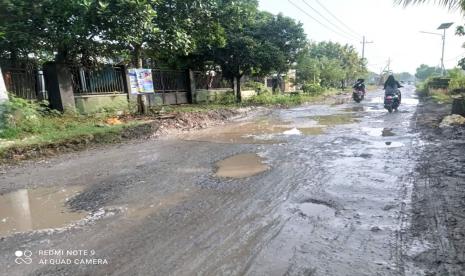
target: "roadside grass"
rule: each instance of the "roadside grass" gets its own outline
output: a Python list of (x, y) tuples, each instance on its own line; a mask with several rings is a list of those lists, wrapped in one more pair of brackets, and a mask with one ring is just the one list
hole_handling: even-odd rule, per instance
[(232, 98), (228, 101), (206, 103), (182, 105), (178, 106), (166, 106), (153, 108), (152, 110), (157, 113), (162, 112), (164, 113), (177, 112), (181, 113), (186, 112), (207, 112), (212, 110), (231, 109), (258, 106), (266, 106), (270, 107), (274, 106), (289, 107), (321, 101), (328, 97), (333, 96), (341, 92), (339, 89), (329, 89), (320, 93), (310, 94), (299, 91), (291, 93), (286, 93), (274, 94), (267, 92), (245, 99), (240, 103), (236, 103), (234, 98)]
[(444, 93), (438, 92), (433, 92), (431, 93), (430, 94), (431, 98), (434, 102), (439, 103), (450, 104), (453, 102), (453, 98), (449, 95)]

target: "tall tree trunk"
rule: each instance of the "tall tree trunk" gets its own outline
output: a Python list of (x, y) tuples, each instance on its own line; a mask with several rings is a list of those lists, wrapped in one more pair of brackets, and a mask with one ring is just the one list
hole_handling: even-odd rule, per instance
[(139, 44), (134, 46), (134, 59), (133, 63), (136, 68), (142, 68), (142, 45)]
[(234, 83), (236, 98), (236, 100), (239, 104), (242, 100), (241, 89), (241, 79), (242, 75), (239, 74), (234, 77)]

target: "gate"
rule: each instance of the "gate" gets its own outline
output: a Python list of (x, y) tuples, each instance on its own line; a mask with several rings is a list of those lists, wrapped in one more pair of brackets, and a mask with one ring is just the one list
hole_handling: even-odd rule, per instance
[(5, 84), (7, 91), (17, 97), (30, 100), (46, 100), (48, 99), (45, 87), (43, 72), (34, 67), (16, 68), (2, 67), (2, 72)]
[(154, 85), (155, 95), (160, 96), (164, 105), (175, 104), (186, 104), (190, 102), (190, 94), (189, 79), (189, 75), (187, 70), (174, 70), (152, 69), (152, 76)]

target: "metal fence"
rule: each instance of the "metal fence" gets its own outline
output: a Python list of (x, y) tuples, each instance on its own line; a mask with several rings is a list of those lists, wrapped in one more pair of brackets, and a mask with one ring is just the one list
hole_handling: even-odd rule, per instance
[(31, 100), (47, 100), (47, 94), (45, 90), (45, 85), (42, 71), (38, 70), (35, 68), (16, 68), (2, 67), (2, 71), (7, 91), (18, 97)]
[(72, 67), (70, 68), (72, 79), (72, 85), (74, 93), (78, 95), (88, 95), (111, 94), (116, 94), (125, 93), (124, 79), (125, 77), (125, 70), (121, 67), (105, 66), (98, 68)]
[(217, 71), (209, 71), (205, 72), (199, 71), (195, 71), (194, 74), (195, 79), (196, 89), (204, 89), (208, 90), (215, 89), (221, 89), (232, 88), (233, 86), (231, 80), (225, 79), (223, 77), (222, 73)]
[(190, 99), (189, 75), (187, 70), (174, 70), (156, 69), (152, 69), (152, 75), (154, 86), (155, 93), (161, 93), (163, 104), (181, 104), (188, 103)]

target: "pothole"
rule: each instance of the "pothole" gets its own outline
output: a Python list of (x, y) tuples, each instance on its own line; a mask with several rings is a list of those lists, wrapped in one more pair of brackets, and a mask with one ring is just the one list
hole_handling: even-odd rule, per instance
[(334, 209), (322, 204), (310, 203), (304, 203), (300, 204), (299, 209), (301, 210), (300, 215), (307, 217), (319, 219), (330, 219), (335, 217), (336, 213)]
[(281, 124), (274, 123), (267, 121), (256, 121), (258, 122), (238, 123), (232, 124), (198, 131), (185, 135), (185, 139), (188, 140), (210, 142), (218, 143), (247, 144), (269, 144), (282, 142), (269, 134), (280, 134), (290, 129), (290, 127), (286, 127), (284, 122), (280, 122)]
[(404, 145), (403, 143), (399, 142), (386, 141), (384, 142), (375, 142), (370, 146), (373, 148), (394, 148), (403, 147)]
[(340, 125), (345, 124), (350, 124), (358, 122), (358, 118), (357, 120), (354, 115), (348, 114), (335, 114), (333, 115), (314, 116), (308, 117), (311, 119), (317, 121), (319, 125), (330, 126)]
[(222, 178), (244, 178), (256, 175), (265, 171), (269, 169), (269, 166), (264, 163), (265, 160), (256, 154), (252, 153), (244, 153), (242, 154), (234, 155), (216, 163), (217, 169), (215, 176)]
[(343, 109), (345, 112), (361, 112), (365, 111), (365, 107), (363, 106), (352, 106), (354, 107), (350, 107)]
[(377, 128), (367, 127), (363, 127), (362, 130), (364, 132), (368, 135), (371, 136), (376, 137), (380, 136), (385, 137), (391, 137), (396, 135), (392, 130), (392, 128)]
[(397, 135), (392, 131), (392, 128), (384, 128), (382, 131), (382, 136), (385, 137), (389, 137)]
[(67, 201), (81, 192), (84, 188), (80, 186), (70, 186), (72, 187), (60, 188), (50, 188), (20, 189), (0, 196), (0, 236), (5, 236), (17, 232), (24, 232), (34, 230), (54, 228), (59, 228), (67, 225), (71, 223), (85, 218), (88, 213), (73, 211), (66, 207)]
[(245, 144), (272, 144), (285, 142), (285, 138), (281, 135), (306, 135), (304, 136), (320, 135), (324, 133), (324, 128), (315, 125), (314, 121), (312, 125), (307, 122), (296, 122), (282, 121), (275, 119), (267, 120), (261, 119), (253, 122), (237, 123), (197, 131), (183, 135), (183, 138), (187, 140), (218, 143)]

